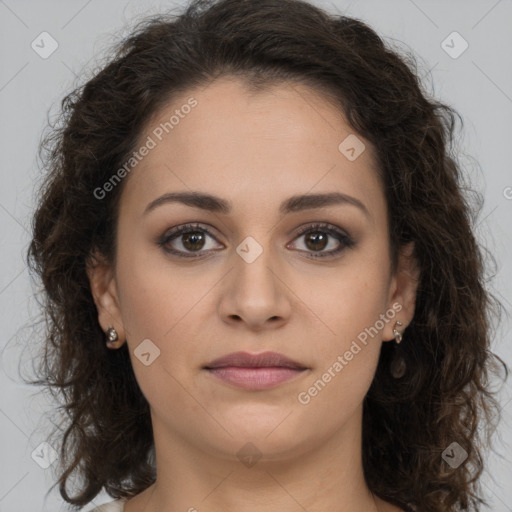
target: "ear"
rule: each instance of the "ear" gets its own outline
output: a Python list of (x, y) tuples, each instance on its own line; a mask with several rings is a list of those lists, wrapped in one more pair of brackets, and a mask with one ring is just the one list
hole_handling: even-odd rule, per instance
[(90, 257), (87, 262), (86, 269), (90, 284), (92, 294), (98, 313), (98, 322), (105, 333), (109, 327), (114, 327), (118, 334), (118, 340), (114, 342), (107, 342), (108, 348), (118, 348), (124, 344), (126, 337), (120, 311), (115, 278), (113, 270), (104, 257), (96, 250)]
[(390, 322), (386, 323), (383, 333), (383, 340), (388, 341), (394, 340), (394, 335), (393, 331), (396, 321), (400, 321), (403, 325), (396, 329), (402, 334), (411, 321), (414, 315), (417, 291), (420, 275), (419, 266), (417, 260), (414, 256), (414, 242), (410, 242), (401, 248), (396, 272), (391, 281), (388, 300), (388, 308), (396, 312), (395, 317)]

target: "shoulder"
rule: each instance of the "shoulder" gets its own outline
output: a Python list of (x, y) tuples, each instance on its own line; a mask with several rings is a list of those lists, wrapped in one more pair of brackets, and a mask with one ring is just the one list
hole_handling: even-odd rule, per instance
[(112, 501), (99, 506), (89, 510), (88, 512), (123, 512), (124, 508), (124, 505), (126, 500), (121, 499), (117, 499), (119, 500)]

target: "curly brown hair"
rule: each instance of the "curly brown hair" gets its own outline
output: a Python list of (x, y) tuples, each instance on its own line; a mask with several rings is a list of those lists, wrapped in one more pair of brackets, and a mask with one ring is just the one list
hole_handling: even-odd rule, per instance
[[(149, 406), (135, 379), (126, 344), (117, 352), (106, 349), (85, 266), (96, 248), (114, 266), (116, 255), (116, 225), (119, 201), (126, 179), (99, 201), (95, 193), (130, 156), (147, 121), (178, 92), (209, 83), (221, 76), (237, 76), (257, 90), (288, 81), (312, 86), (334, 102), (354, 130), (374, 145), (388, 206), (391, 249), (395, 268), (400, 247), (413, 240), (421, 272), (414, 316), (400, 347), (408, 368), (402, 377), (394, 380), (389, 373), (393, 344), (383, 344), (376, 373), (363, 405), (363, 467), (369, 490), (387, 501), (429, 512), (476, 509), (487, 502), (480, 496), (478, 480), (483, 470), (483, 450), (489, 446), (499, 418), (499, 404), (490, 388), (490, 375), (502, 366), (508, 376), (506, 364), (489, 350), (493, 319), (499, 319), (502, 305), (485, 287), (485, 251), (474, 237), (474, 224), (481, 205), (481, 194), (470, 194), (453, 146), (457, 114), (452, 108), (429, 97), (419, 80), (414, 56), (395, 50), (361, 20), (330, 14), (301, 0), (195, 0), (179, 15), (164, 13), (143, 20), (117, 45), (108, 63), (94, 76), (63, 99), (60, 116), (39, 146), (46, 170), (33, 223), (33, 236), (27, 256), (30, 269), (42, 281), (46, 330), (44, 349), (36, 384), (43, 384), (60, 400), (66, 417), (56, 430), (60, 450), (61, 472), (57, 482), (63, 498), (78, 509), (91, 501), (103, 488), (114, 498), (137, 495), (155, 481), (154, 449)], [(441, 453), (454, 441), (467, 451), (467, 460), (455, 470), (444, 461)], [(66, 489), (75, 476), (81, 479), (73, 496)]]

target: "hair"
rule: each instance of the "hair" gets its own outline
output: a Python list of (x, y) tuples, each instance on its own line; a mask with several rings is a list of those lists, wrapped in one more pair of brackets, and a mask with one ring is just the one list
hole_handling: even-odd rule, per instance
[[(109, 60), (93, 77), (63, 98), (58, 120), (39, 145), (45, 169), (33, 222), (33, 233), (27, 256), (30, 270), (42, 284), (42, 303), (46, 329), (36, 384), (44, 384), (61, 403), (64, 418), (58, 428), (60, 448), (59, 489), (64, 500), (78, 508), (88, 503), (103, 489), (114, 499), (136, 495), (155, 482), (154, 447), (149, 406), (135, 379), (126, 344), (116, 351), (107, 350), (85, 267), (96, 249), (115, 267), (117, 209), (126, 178), (100, 200), (95, 194), (131, 156), (148, 121), (179, 93), (210, 84), (219, 77), (235, 77), (256, 92), (278, 84), (305, 84), (335, 103), (353, 130), (372, 144), (389, 211), (389, 239), (394, 271), (401, 246), (413, 241), (420, 272), (414, 316), (399, 347), (406, 364), (406, 373), (398, 380), (389, 374), (393, 343), (383, 344), (375, 376), (363, 403), (363, 469), (368, 488), (383, 499), (404, 507), (413, 506), (425, 512), (477, 509), (486, 502), (480, 495), (479, 478), (483, 470), (483, 450), (489, 445), (500, 415), (489, 377), (505, 364), (490, 348), (493, 320), (499, 319), (502, 305), (486, 288), (484, 248), (476, 241), (474, 229), (480, 194), (467, 189), (459, 160), (453, 150), (457, 114), (451, 107), (429, 97), (419, 80), (415, 58), (395, 50), (361, 20), (326, 12), (302, 0), (194, 0), (179, 15), (163, 12), (140, 21), (130, 34), (116, 44)], [(441, 454), (454, 441), (467, 452), (467, 459), (457, 469), (449, 466)], [(67, 487), (74, 482), (74, 495)]]

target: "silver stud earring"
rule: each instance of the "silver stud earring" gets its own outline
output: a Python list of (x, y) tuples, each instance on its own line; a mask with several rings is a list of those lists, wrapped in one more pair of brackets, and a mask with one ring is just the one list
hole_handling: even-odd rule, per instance
[(118, 334), (114, 327), (109, 327), (106, 332), (108, 342), (114, 342), (118, 340)]

